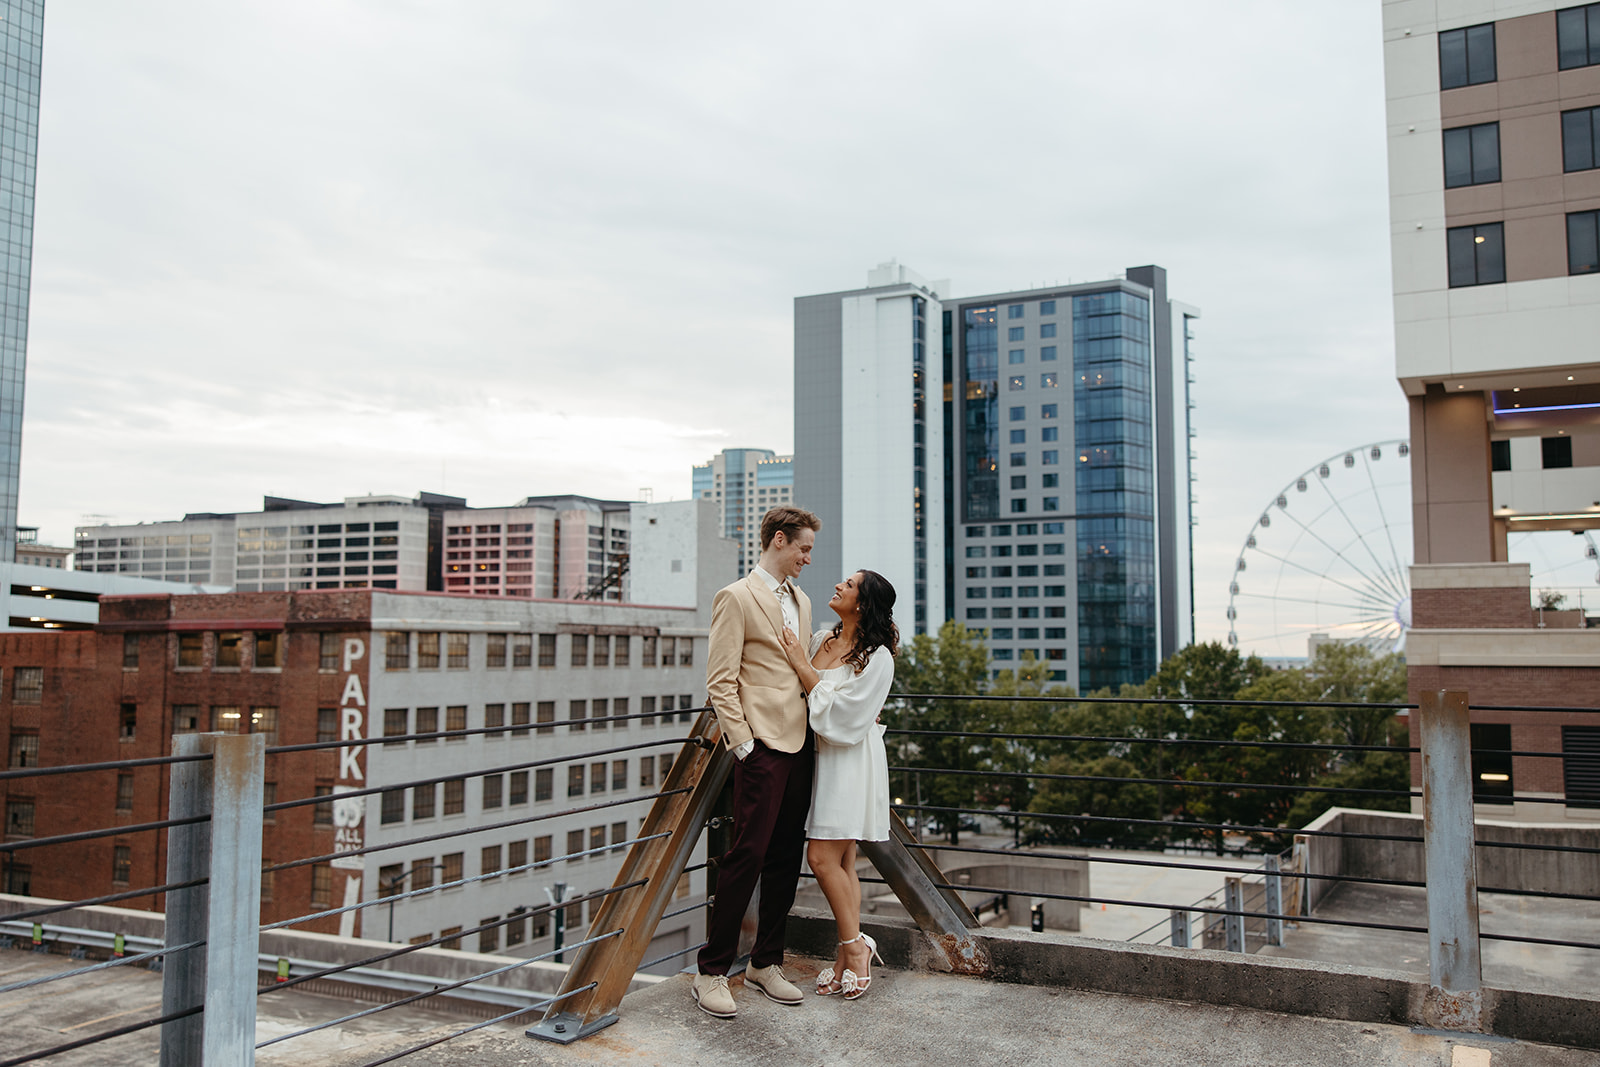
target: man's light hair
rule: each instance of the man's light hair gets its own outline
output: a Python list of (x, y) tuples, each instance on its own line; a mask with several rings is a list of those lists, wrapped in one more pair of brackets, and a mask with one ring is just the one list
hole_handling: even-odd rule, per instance
[(766, 551), (779, 531), (783, 532), (788, 540), (793, 540), (803, 528), (818, 532), (822, 527), (822, 521), (813, 513), (803, 509), (787, 506), (779, 506), (771, 509), (764, 515), (761, 524), (761, 549)]

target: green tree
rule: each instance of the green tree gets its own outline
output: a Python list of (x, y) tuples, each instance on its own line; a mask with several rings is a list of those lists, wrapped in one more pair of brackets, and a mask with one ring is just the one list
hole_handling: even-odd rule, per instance
[[(970, 630), (955, 621), (947, 621), (936, 635), (918, 634), (904, 645), (897, 661), (895, 686), (898, 692), (919, 695), (901, 699), (899, 708), (885, 719), (904, 729), (953, 732), (977, 729), (970, 724), (977, 721), (976, 703), (959, 697), (983, 694), (988, 678), (988, 652), (983, 631)], [(928, 769), (911, 773), (900, 784), (902, 800), (946, 808), (972, 808), (978, 780), (974, 775), (936, 773), (945, 769), (980, 770), (985, 746), (970, 736), (891, 735), (891, 762), (907, 767)], [(937, 812), (952, 844), (959, 844), (959, 815)], [(928, 695), (950, 695), (956, 699), (927, 699)]]
[[(968, 728), (987, 735), (978, 739), (981, 769), (997, 772), (993, 778), (980, 781), (975, 799), (983, 806), (1018, 812), (1028, 811), (1036, 789), (1036, 780), (1026, 776), (1062, 750), (1060, 743), (1029, 736), (1051, 733), (1053, 704), (1025, 699), (1031, 697), (1072, 697), (1072, 689), (1050, 683), (1051, 666), (1026, 652), (1018, 668), (1001, 670), (989, 685), (988, 697), (1015, 696), (1017, 701), (986, 700), (975, 704)], [(1014, 815), (1005, 820), (1019, 844), (1023, 820)]]

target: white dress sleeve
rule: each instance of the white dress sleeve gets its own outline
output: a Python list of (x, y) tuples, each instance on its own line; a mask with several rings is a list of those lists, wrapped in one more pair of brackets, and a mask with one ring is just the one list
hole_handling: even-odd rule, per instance
[(853, 745), (864, 741), (876, 725), (876, 718), (883, 707), (894, 679), (894, 658), (887, 648), (879, 646), (872, 654), (865, 669), (859, 675), (850, 670), (825, 672), (808, 696), (809, 722), (816, 734), (826, 742), (836, 745)]

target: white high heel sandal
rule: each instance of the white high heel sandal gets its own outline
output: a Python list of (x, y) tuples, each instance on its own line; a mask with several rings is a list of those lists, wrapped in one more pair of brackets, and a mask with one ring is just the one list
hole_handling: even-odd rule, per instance
[[(872, 982), (872, 976), (870, 972), (864, 975), (857, 975), (852, 969), (846, 968), (840, 978), (840, 988), (846, 1000), (857, 999), (868, 991)], [(878, 953), (876, 942), (868, 935), (861, 931), (856, 937), (839, 943), (845, 945), (861, 941), (865, 943), (869, 950), (869, 966), (874, 959), (881, 965), (883, 961)]]

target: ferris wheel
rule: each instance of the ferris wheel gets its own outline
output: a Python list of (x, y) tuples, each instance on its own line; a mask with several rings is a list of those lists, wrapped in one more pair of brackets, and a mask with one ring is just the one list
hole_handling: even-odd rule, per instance
[(1390, 439), (1334, 454), (1291, 480), (1259, 513), (1236, 560), (1230, 584), (1228, 644), (1254, 654), (1290, 657), (1305, 656), (1310, 635), (1325, 634), (1332, 639), (1367, 643), (1381, 652), (1400, 649), (1410, 622), (1409, 567), (1412, 557), (1409, 443)]

